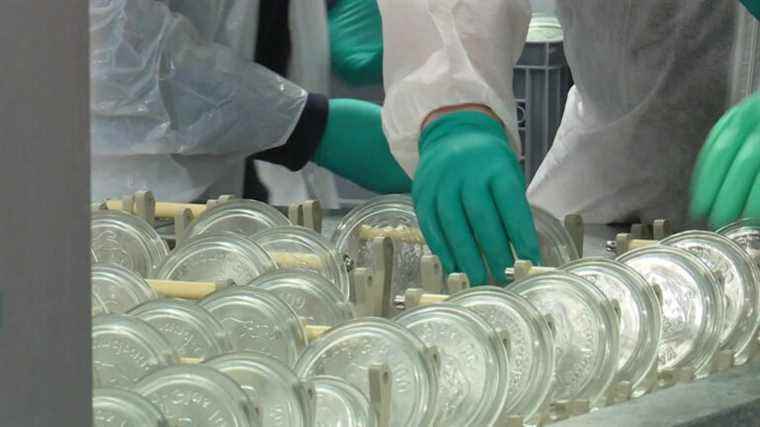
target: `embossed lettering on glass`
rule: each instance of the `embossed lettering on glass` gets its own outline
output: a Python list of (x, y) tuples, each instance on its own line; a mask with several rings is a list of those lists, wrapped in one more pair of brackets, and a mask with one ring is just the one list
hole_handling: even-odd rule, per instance
[(93, 427), (125, 427), (129, 426), (152, 427), (169, 427), (168, 422), (158, 408), (151, 402), (137, 393), (125, 389), (109, 388), (96, 388), (93, 392)]
[(245, 236), (228, 233), (220, 234), (203, 234), (187, 241), (181, 246), (175, 249), (158, 270), (156, 277), (160, 279), (187, 281), (199, 281), (214, 282), (230, 280), (240, 286), (249, 282), (262, 274), (275, 268), (274, 260), (260, 246)]
[(717, 278), (699, 258), (685, 250), (659, 245), (631, 251), (620, 256), (618, 260), (628, 265), (638, 272), (651, 284), (657, 285), (662, 290), (662, 310), (663, 318), (662, 335), (658, 350), (658, 365), (660, 369), (669, 368), (692, 367), (699, 378), (708, 374), (713, 354), (718, 350), (724, 318), (724, 308), (723, 295)]
[(91, 258), (100, 263), (113, 263), (118, 264), (145, 277), (151, 275), (158, 266), (169, 253), (168, 247), (155, 230), (142, 218), (119, 211), (96, 211), (91, 213)]
[(177, 356), (171, 344), (156, 330), (149, 324), (135, 317), (118, 314), (112, 314), (97, 317), (93, 319), (92, 333), (92, 360), (93, 370), (98, 380), (98, 384), (105, 387), (124, 387), (129, 388), (146, 375), (177, 362)]
[(262, 427), (312, 427), (311, 411), (313, 398), (307, 394), (314, 391), (304, 387), (295, 374), (281, 362), (268, 356), (258, 353), (247, 352), (222, 355), (209, 360), (205, 364), (227, 375), (237, 382), (246, 393), (250, 400), (262, 408)]
[(740, 365), (747, 361), (752, 350), (752, 341), (757, 331), (760, 320), (758, 313), (760, 309), (760, 291), (759, 287), (760, 270), (747, 253), (730, 239), (719, 234), (705, 231), (689, 231), (671, 236), (663, 240), (662, 244), (687, 250), (702, 260), (719, 278), (725, 298), (725, 320), (721, 335), (721, 350), (732, 349), (735, 353), (735, 363)]
[(117, 264), (100, 264), (92, 266), (91, 277), (91, 291), (94, 297), (105, 305), (105, 312), (112, 313), (124, 313), (144, 302), (159, 298), (156, 293), (143, 278), (131, 271)]
[(422, 307), (402, 313), (394, 320), (409, 329), (427, 345), (438, 349), (441, 364), (439, 372), (437, 414), (436, 422), (440, 425), (489, 425), (495, 422), (501, 413), (510, 393), (507, 346), (496, 334), (495, 330), (483, 318), (467, 308), (451, 304), (443, 303)]
[(620, 348), (615, 381), (630, 381), (636, 397), (646, 392), (645, 379), (657, 361), (657, 350), (662, 330), (662, 317), (660, 305), (655, 291), (639, 273), (624, 264), (612, 260), (600, 258), (587, 258), (564, 265), (562, 269), (585, 278), (588, 282), (592, 283), (611, 300), (615, 300), (619, 303), (620, 313), (619, 331), (620, 335)]
[(437, 390), (437, 378), (434, 363), (426, 354), (426, 348), (422, 341), (405, 328), (390, 321), (376, 318), (355, 320), (333, 329), (310, 345), (296, 364), (296, 372), (302, 377), (325, 375), (339, 377), (360, 389), (365, 395), (369, 395), (369, 368), (374, 364), (386, 364), (391, 373), (391, 425), (402, 427), (424, 427), (433, 425), (436, 412)]
[(210, 312), (225, 328), (236, 351), (254, 351), (269, 355), (290, 366), (294, 366), (306, 343), (306, 339), (301, 322), (297, 315), (285, 302), (269, 291), (247, 287), (243, 288), (230, 288), (214, 293), (198, 303)]
[(565, 272), (559, 271), (530, 277), (512, 285), (510, 290), (524, 296), (534, 304), (542, 314), (551, 316), (554, 328), (554, 340), (556, 356), (555, 379), (552, 392), (552, 400), (567, 400), (584, 399), (589, 400), (592, 406), (598, 405), (614, 377), (618, 362), (619, 340), (618, 322), (612, 304), (598, 288), (579, 276)]
[(147, 398), (159, 408), (172, 425), (189, 426), (261, 427), (261, 420), (255, 405), (237, 383), (228, 376), (210, 367), (201, 365), (186, 365), (169, 367), (143, 378), (133, 389)]
[(548, 398), (554, 374), (555, 360), (555, 349), (550, 328), (541, 312), (524, 297), (497, 287), (486, 286), (468, 289), (453, 296), (447, 301), (468, 308), (483, 317), (495, 330), (508, 330), (510, 343), (509, 356), (509, 394), (504, 413), (521, 416), (527, 421), (531, 421), (545, 405)]
[(199, 305), (188, 301), (173, 299), (160, 299), (145, 303), (131, 310), (129, 314), (137, 317), (149, 323), (157, 330), (164, 335), (179, 356), (184, 357), (206, 359), (231, 350), (232, 347), (225, 329), (211, 314)]
[(287, 303), (299, 317), (311, 324), (325, 326), (336, 326), (354, 318), (352, 306), (346, 302), (342, 295), (322, 276), (311, 272), (295, 270), (281, 270), (263, 275), (248, 284), (250, 287), (267, 290), (275, 294)]

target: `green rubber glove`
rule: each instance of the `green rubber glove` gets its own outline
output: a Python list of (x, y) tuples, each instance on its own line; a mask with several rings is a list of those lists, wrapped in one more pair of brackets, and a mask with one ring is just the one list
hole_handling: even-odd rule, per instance
[(312, 161), (369, 190), (380, 193), (409, 193), (411, 189), (411, 180), (393, 157), (382, 129), (381, 118), (381, 107), (370, 102), (348, 99), (334, 99), (330, 101), (327, 126), (319, 146)]
[(741, 1), (748, 10), (754, 17), (760, 19), (760, 0), (741, 0)]
[(412, 194), (421, 228), (430, 248), (440, 258), (446, 272), (466, 272), (474, 285), (485, 285), (488, 280), (485, 259), (495, 280), (499, 283), (506, 283), (504, 269), (513, 265), (514, 261), (509, 245), (513, 245), (519, 257), (540, 265), (540, 248), (531, 213), (525, 194), (526, 189), (525, 180), (516, 156), (509, 145), (504, 129), (501, 124), (484, 113), (467, 111), (447, 114), (435, 120), (424, 129), (419, 143), (420, 161), (414, 180)]
[(328, 13), (332, 64), (334, 71), (346, 82), (355, 86), (377, 84), (381, 84), (383, 68), (382, 64), (383, 52), (382, 21), (376, 0), (338, 0)]
[(691, 214), (694, 219), (708, 219), (712, 227), (721, 227), (741, 217), (760, 217), (760, 95), (756, 94), (750, 97), (724, 115), (713, 128), (699, 155), (691, 183)]

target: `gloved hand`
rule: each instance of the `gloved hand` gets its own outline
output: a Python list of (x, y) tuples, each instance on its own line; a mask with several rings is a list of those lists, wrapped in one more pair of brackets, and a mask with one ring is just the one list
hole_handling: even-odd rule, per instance
[(505, 130), (498, 121), (481, 112), (465, 111), (446, 114), (430, 123), (423, 131), (419, 143), (420, 161), (414, 180), (412, 193), (421, 228), (430, 248), (440, 259), (447, 272), (466, 272), (474, 286), (487, 284), (487, 271), (481, 256), (482, 252), (497, 283), (506, 283), (504, 269), (512, 265), (514, 261), (509, 245), (513, 245), (519, 257), (540, 264), (540, 248), (530, 209), (525, 195), (526, 185), (518, 160), (508, 143)]
[(348, 99), (330, 99), (327, 126), (319, 146), (312, 161), (369, 190), (380, 193), (408, 193), (411, 189), (411, 180), (398, 164), (392, 155), (382, 129), (381, 118), (381, 107), (370, 102)]
[(711, 132), (699, 155), (692, 179), (691, 188), (692, 197), (691, 214), (694, 219), (708, 218), (710, 225), (717, 228), (727, 224), (741, 217), (760, 217), (760, 94), (755, 94), (732, 109), (720, 119)]
[(381, 84), (383, 68), (382, 64), (383, 52), (382, 21), (376, 0), (337, 0), (334, 6), (328, 10), (332, 66), (335, 72), (348, 83), (354, 85)]

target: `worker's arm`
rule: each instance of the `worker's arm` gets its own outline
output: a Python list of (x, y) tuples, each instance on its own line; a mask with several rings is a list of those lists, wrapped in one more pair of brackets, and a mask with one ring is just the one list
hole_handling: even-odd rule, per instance
[(396, 158), (409, 175), (414, 177), (412, 194), (422, 230), (432, 250), (439, 255), (446, 270), (466, 272), (474, 284), (485, 284), (487, 277), (486, 264), (499, 282), (504, 283), (504, 269), (513, 263), (510, 246), (514, 247), (519, 257), (540, 262), (538, 241), (525, 194), (525, 182), (518, 163), (519, 139), (515, 114), (516, 108), (512, 87), (512, 70), (522, 51), (530, 18), (530, 6), (526, 0), (485, 1), (481, 0), (458, 0), (431, 2), (423, 0), (380, 0), (385, 50), (384, 71), (386, 98), (383, 114), (384, 126)]
[[(90, 1), (91, 66), (91, 134), (94, 155), (115, 156), (131, 156), (156, 154), (205, 155), (250, 154), (286, 144), (308, 144), (293, 138), (318, 132), (320, 124), (324, 127), (327, 114), (327, 99), (318, 95), (309, 95), (303, 89), (261, 66), (244, 59), (227, 47), (205, 41), (190, 22), (180, 14), (173, 13), (163, 4), (154, 0), (96, 1)], [(317, 127), (313, 131), (293, 132), (308, 125)], [(317, 144), (309, 141), (313, 153)]]
[(707, 219), (711, 226), (718, 228), (742, 217), (760, 217), (760, 94), (755, 94), (732, 109), (715, 125), (700, 153), (693, 175), (691, 189), (692, 194), (691, 213), (695, 219)]
[(313, 158), (326, 167), (372, 190), (383, 192), (409, 192), (410, 181), (392, 157), (382, 132), (379, 107), (356, 101), (328, 101), (324, 96), (306, 93), (302, 88), (263, 67), (238, 56), (234, 51), (224, 46), (208, 42), (183, 15), (171, 12), (164, 4), (153, 0), (133, 0), (102, 2), (92, 0), (90, 6), (92, 99), (91, 97), (93, 155), (116, 157), (159, 154), (171, 154), (189, 156), (238, 154), (242, 157), (258, 152), (259, 158), (298, 170)]
[(382, 83), (382, 68), (383, 46), (381, 18), (376, 0), (334, 0), (328, 4), (331, 56), (333, 71), (345, 81), (353, 85), (366, 85)]

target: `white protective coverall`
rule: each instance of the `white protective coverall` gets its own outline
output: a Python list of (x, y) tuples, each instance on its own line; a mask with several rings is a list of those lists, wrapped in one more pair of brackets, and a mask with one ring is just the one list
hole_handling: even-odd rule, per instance
[[(732, 91), (743, 84), (736, 76), (746, 76), (757, 63), (758, 45), (747, 53), (746, 34), (737, 23), (751, 18), (738, 1), (678, 0), (565, 0), (556, 2), (565, 37), (565, 52), (575, 81), (554, 144), (527, 191), (530, 202), (561, 217), (569, 213), (581, 213), (587, 222), (600, 223), (668, 217), (679, 223), (687, 216), (689, 178), (698, 152), (709, 131), (735, 98)], [(396, 158), (412, 177), (418, 160), (417, 145), (422, 121), (432, 111), (444, 106), (475, 102), (489, 106), (505, 123), (511, 142), (517, 141), (511, 69), (521, 51), (530, 17), (530, 7), (525, 0), (380, 0), (385, 42), (384, 74), (387, 96), (383, 114), (384, 126)], [(413, 33), (395, 30), (413, 27)]]
[[(307, 94), (303, 88), (252, 62), (256, 42), (259, 0), (90, 0), (91, 76), (92, 199), (96, 200), (150, 188), (159, 200), (186, 201), (202, 197), (213, 185), (225, 192), (238, 190), (242, 179), (242, 162), (247, 155), (279, 146), (287, 141), (305, 106)], [(314, 35), (320, 26), (300, 27), (293, 39), (293, 63), (296, 76), (320, 75), (307, 71), (328, 63), (325, 23), (322, 23), (323, 36)], [(317, 10), (304, 0), (292, 0), (290, 23), (325, 21), (324, 15), (304, 16)], [(310, 50), (306, 41), (324, 42), (323, 52)], [(230, 177), (231, 169), (238, 172)]]

